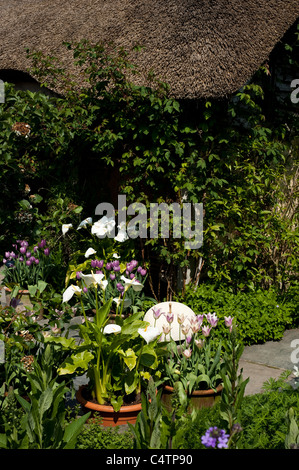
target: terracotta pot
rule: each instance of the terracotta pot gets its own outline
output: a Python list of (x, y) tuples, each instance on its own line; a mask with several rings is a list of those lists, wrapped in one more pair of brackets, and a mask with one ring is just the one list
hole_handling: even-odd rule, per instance
[(138, 415), (141, 410), (141, 403), (133, 405), (128, 405), (122, 406), (118, 412), (115, 412), (112, 406), (106, 405), (101, 405), (88, 400), (84, 396), (84, 390), (87, 389), (85, 385), (79, 387), (79, 389), (76, 394), (76, 397), (79, 403), (85, 408), (93, 412), (97, 412), (102, 419), (102, 425), (112, 427), (122, 425), (124, 425), (128, 423), (135, 424)]
[[(211, 407), (217, 403), (220, 400), (223, 387), (221, 384), (216, 387), (216, 393), (213, 389), (203, 390), (196, 390), (189, 396), (190, 400), (188, 408), (188, 412), (192, 412), (193, 409), (197, 409)], [(172, 408), (171, 404), (172, 396), (174, 389), (172, 386), (165, 385), (163, 389), (162, 397), (162, 401), (169, 412)]]
[[(27, 311), (26, 307), (28, 307), (30, 311), (34, 309), (32, 302), (30, 298), (30, 295), (28, 290), (19, 290), (18, 293), (17, 297), (20, 301), (20, 302), (16, 308), (17, 313), (24, 313)], [(11, 289), (5, 286), (4, 289), (6, 292), (6, 301), (7, 305), (10, 305), (11, 297), (10, 295), (12, 291)], [(38, 321), (39, 320), (43, 318), (43, 309), (40, 303), (41, 302), (38, 302), (40, 306), (40, 313), (38, 317)]]

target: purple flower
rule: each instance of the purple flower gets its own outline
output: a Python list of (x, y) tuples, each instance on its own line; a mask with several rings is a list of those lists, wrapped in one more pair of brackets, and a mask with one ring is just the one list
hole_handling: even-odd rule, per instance
[(23, 247), (27, 248), (28, 246), (28, 242), (24, 240), (22, 241), (20, 241), (21, 247)]
[(27, 250), (25, 246), (21, 246), (20, 251), (21, 254), (25, 254)]
[(44, 252), (45, 256), (49, 256), (50, 252), (49, 248), (45, 248)]
[(120, 270), (120, 266), (119, 265), (117, 266), (113, 266), (113, 270), (116, 272), (119, 272)]
[(15, 257), (16, 259), (16, 254), (13, 252), (11, 252), (10, 255), (10, 257), (14, 259)]
[(38, 246), (34, 246), (33, 250), (35, 254), (38, 250)]
[(161, 309), (157, 309), (154, 307), (153, 306), (152, 311), (154, 319), (158, 319), (161, 315), (162, 314), (162, 310)]
[(82, 279), (81, 278), (81, 271), (77, 271), (76, 274), (77, 281), (78, 280)]
[(29, 266), (32, 264), (32, 260), (31, 262), (29, 258), (27, 261), (26, 259), (26, 265)]
[(43, 238), (40, 243), (38, 245), (39, 248), (44, 248), (46, 246), (46, 242)]
[(117, 283), (116, 287), (119, 292), (123, 292), (124, 291), (124, 287), (121, 283)]
[(115, 280), (116, 276), (113, 272), (111, 275), (110, 273), (110, 278), (113, 282)]
[(146, 275), (147, 271), (146, 269), (141, 269), (140, 272), (141, 275), (144, 276)]
[(226, 448), (228, 447), (228, 443), (229, 435), (225, 433), (225, 430), (220, 429), (215, 426), (214, 427), (210, 427), (206, 432), (204, 436), (201, 437), (201, 441), (204, 446), (208, 448), (212, 447), (213, 448)]
[(173, 322), (174, 318), (174, 314), (172, 313), (166, 313), (164, 314), (166, 318), (166, 319), (169, 324)]
[(103, 267), (104, 263), (104, 261), (102, 260), (97, 260), (97, 266), (96, 267), (100, 269)]
[(113, 269), (112, 268), (112, 264), (113, 263), (109, 262), (106, 264), (106, 269), (109, 270)]
[(21, 301), (21, 300), (16, 298), (12, 298), (10, 302), (10, 306), (14, 308), (16, 308), (18, 306)]
[(83, 292), (86, 293), (88, 292), (88, 288), (87, 287), (83, 287)]
[(129, 275), (130, 279), (134, 279), (135, 277), (134, 273), (132, 273)]
[(3, 262), (4, 265), (5, 263), (6, 265), (7, 261), (4, 257)]
[(6, 259), (10, 258), (10, 252), (5, 252), (5, 258), (8, 258)]
[(95, 260), (91, 260), (91, 268), (96, 268), (97, 266), (97, 261)]
[(23, 256), (20, 256), (19, 259), (19, 261), (24, 261), (24, 260)]
[(31, 257), (31, 252), (26, 252), (26, 257), (29, 258)]
[(34, 261), (37, 266), (39, 263), (39, 259), (35, 258), (35, 261)]

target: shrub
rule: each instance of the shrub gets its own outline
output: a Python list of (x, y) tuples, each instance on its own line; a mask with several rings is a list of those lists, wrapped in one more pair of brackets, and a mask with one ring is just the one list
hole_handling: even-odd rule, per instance
[[(297, 306), (292, 302), (291, 295), (287, 298), (280, 297), (273, 289), (267, 290), (257, 290), (250, 292), (244, 292), (240, 291), (236, 293), (230, 292), (224, 288), (217, 288), (212, 285), (208, 285), (202, 284), (196, 289), (190, 286), (186, 290), (185, 296), (177, 296), (175, 300), (183, 302), (189, 306), (196, 314), (212, 312), (215, 311), (217, 315), (220, 319), (225, 316), (231, 316), (235, 318), (239, 333), (240, 339), (245, 344), (263, 343), (270, 340), (277, 340), (281, 339), (286, 328), (292, 325), (292, 316)], [(222, 335), (223, 333), (220, 327), (216, 334)]]
[(128, 429), (122, 430), (119, 426), (113, 427), (105, 427), (101, 426), (101, 418), (95, 414), (84, 427), (77, 439), (76, 448), (79, 449), (133, 449), (133, 434)]

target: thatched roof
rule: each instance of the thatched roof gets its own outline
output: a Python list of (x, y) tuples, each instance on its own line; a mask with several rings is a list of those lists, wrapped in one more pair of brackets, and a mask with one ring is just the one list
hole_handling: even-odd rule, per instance
[(275, 45), (299, 16), (299, 4), (298, 0), (121, 0), (0, 0), (0, 69), (11, 69), (25, 71), (29, 65), (26, 59), (25, 48), (39, 49), (67, 60), (66, 50), (62, 45), (63, 41), (78, 41), (84, 38), (95, 42), (99, 40), (110, 40), (129, 49), (133, 45), (140, 44), (146, 48), (138, 55), (137, 63), (142, 71), (148, 72), (152, 68), (160, 78), (170, 84), (174, 95), (178, 98), (218, 97), (229, 95), (241, 87), (267, 58)]

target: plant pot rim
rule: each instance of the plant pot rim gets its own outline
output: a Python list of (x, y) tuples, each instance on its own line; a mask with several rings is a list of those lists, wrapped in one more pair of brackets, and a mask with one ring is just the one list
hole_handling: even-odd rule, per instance
[(103, 405), (96, 403), (94, 403), (90, 401), (83, 397), (82, 392), (82, 390), (86, 389), (88, 385), (81, 385), (77, 391), (76, 393), (76, 397), (80, 404), (81, 404), (88, 408), (96, 411), (112, 413), (122, 413), (133, 412), (141, 410), (141, 402), (137, 404), (131, 405), (122, 405), (118, 412), (114, 410), (113, 406), (109, 405)]
[[(223, 385), (221, 384), (220, 384), (216, 387), (216, 391), (213, 389), (199, 390), (195, 390), (189, 395), (192, 396), (203, 396), (220, 393), (223, 389)], [(164, 385), (164, 390), (170, 393), (171, 393), (174, 391), (174, 387), (168, 385)]]

